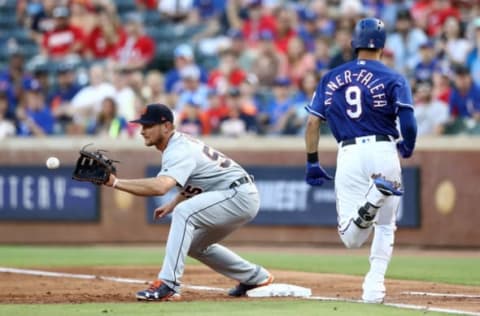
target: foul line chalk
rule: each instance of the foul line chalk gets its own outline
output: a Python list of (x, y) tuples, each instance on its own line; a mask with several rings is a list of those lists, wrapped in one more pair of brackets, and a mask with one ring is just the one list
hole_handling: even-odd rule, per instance
[(402, 292), (402, 294), (409, 295), (422, 296), (441, 297), (461, 298), (476, 298), (474, 299), (480, 298), (480, 295), (462, 294), (441, 293), (426, 292), (406, 291), (408, 292)]
[[(111, 281), (113, 282), (135, 284), (149, 284), (150, 282), (146, 280), (133, 279), (127, 278), (112, 277), (106, 276), (101, 276), (86, 274), (80, 274), (66, 273), (45, 271), (37, 270), (23, 269), (0, 267), (0, 273), (9, 273), (40, 276), (55, 277), (73, 278), (77, 279), (98, 280)], [(194, 290), (203, 291), (222, 292), (226, 292), (227, 290), (222, 288), (218, 288), (202, 286), (188, 285), (182, 285), (186, 288)]]
[[(458, 310), (442, 308), (422, 306), (409, 304), (395, 303), (382, 303), (382, 305), (399, 308), (405, 309), (435, 312), (444, 313), (448, 313), (452, 314), (463, 315), (480, 316), (480, 313)], [(337, 297), (332, 297), (313, 296), (305, 299), (324, 301), (350, 302), (353, 303), (364, 303), (360, 300), (349, 299)]]
[[(0, 267), (0, 273), (9, 273), (40, 276), (74, 278), (79, 279), (102, 280), (122, 283), (139, 284), (148, 284), (150, 281), (136, 279), (122, 278), (81, 274), (65, 273), (35, 270)], [(461, 315), (480, 316), (480, 313), (457, 310), (432, 307), (428, 307), (408, 304), (394, 303), (383, 303), (383, 305), (393, 307), (413, 310), (430, 311), (435, 312), (456, 314)], [(313, 296), (300, 299), (305, 299), (323, 301), (351, 302), (354, 303), (362, 303), (361, 300), (348, 299), (346, 298), (332, 297)], [(183, 285), (183, 287), (195, 290), (201, 291), (222, 292), (226, 292), (226, 289), (205, 286)], [(421, 292), (407, 292), (410, 293), (423, 293)]]

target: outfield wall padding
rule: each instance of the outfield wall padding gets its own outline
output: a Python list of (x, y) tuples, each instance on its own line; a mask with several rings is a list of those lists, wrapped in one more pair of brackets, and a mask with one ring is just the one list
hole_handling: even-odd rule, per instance
[[(425, 138), (419, 140), (417, 149), (412, 159), (402, 160), (402, 165), (420, 167), (420, 196), (421, 224), (419, 228), (398, 229), (395, 243), (405, 245), (463, 247), (480, 247), (480, 186), (480, 138), (459, 137)], [(98, 222), (77, 223), (71, 222), (0, 221), (0, 243), (71, 243), (164, 242), (168, 233), (168, 225), (149, 225), (145, 218), (145, 198), (133, 196), (103, 187), (100, 196), (100, 218)], [(77, 157), (78, 148), (93, 141), (97, 147), (109, 150), (112, 157), (120, 160), (118, 175), (123, 178), (137, 178), (145, 176), (145, 166), (158, 164), (161, 156), (154, 148), (145, 148), (142, 139), (128, 140), (117, 140), (82, 138), (54, 138), (50, 139), (9, 139), (0, 141), (0, 166), (43, 166), (48, 156), (58, 156), (64, 165), (73, 165)], [(205, 141), (244, 165), (303, 165), (305, 159), (303, 138), (247, 138), (238, 139), (206, 138)], [(294, 243), (341, 244), (334, 227), (271, 227), (250, 225), (239, 230), (228, 237), (228, 242), (274, 244)], [(321, 138), (319, 149), (321, 162), (327, 166), (335, 166), (337, 146), (331, 138)]]

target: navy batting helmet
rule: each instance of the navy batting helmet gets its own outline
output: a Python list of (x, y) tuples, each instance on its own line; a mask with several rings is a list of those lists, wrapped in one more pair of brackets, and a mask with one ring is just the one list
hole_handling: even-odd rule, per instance
[(361, 48), (374, 49), (378, 49), (383, 48), (385, 43), (386, 37), (385, 25), (381, 20), (374, 18), (366, 18), (357, 22), (355, 28), (351, 45), (355, 50)]

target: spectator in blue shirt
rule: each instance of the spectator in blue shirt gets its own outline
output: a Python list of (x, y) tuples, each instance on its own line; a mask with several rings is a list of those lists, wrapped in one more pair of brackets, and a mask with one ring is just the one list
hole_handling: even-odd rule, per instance
[(267, 130), (271, 133), (276, 134), (282, 134), (287, 132), (288, 119), (295, 110), (295, 102), (292, 96), (292, 83), (290, 79), (286, 77), (279, 77), (274, 80), (273, 97), (267, 105), (266, 112), (262, 113), (263, 118), (263, 122), (268, 124)]
[(420, 45), (419, 53), (420, 55), (420, 60), (415, 67), (414, 72), (414, 77), (417, 82), (421, 82), (432, 81), (432, 76), (434, 72), (438, 69), (438, 61), (435, 57), (434, 42), (432, 41), (427, 41)]
[(450, 110), (450, 115), (455, 118), (459, 118), (463, 119), (468, 118), (480, 119), (480, 87), (474, 84), (470, 74), (470, 70), (466, 67), (462, 65), (456, 67), (455, 72), (455, 79), (454, 86), (451, 93), (449, 102)]
[(53, 108), (69, 103), (82, 87), (76, 82), (75, 71), (75, 67), (70, 64), (59, 64), (57, 71), (57, 83), (55, 87), (48, 97), (48, 101), (49, 105)]
[(196, 103), (202, 110), (206, 110), (208, 107), (208, 94), (209, 90), (208, 86), (200, 81), (201, 72), (199, 68), (191, 64), (190, 66), (183, 68), (180, 74), (182, 81), (182, 85), (178, 93), (177, 100), (174, 110), (177, 113), (182, 113), (184, 105), (192, 99), (194, 99)]
[(209, 19), (216, 18), (222, 14), (225, 9), (226, 5), (226, 1), (222, 0), (193, 0), (193, 6), (196, 12), (201, 20), (206, 21)]
[(76, 82), (74, 65), (68, 64), (60, 64), (57, 70), (57, 82), (56, 86), (47, 98), (47, 103), (56, 119), (57, 126), (56, 127), (61, 134), (68, 133), (68, 128), (72, 121), (72, 116), (70, 112), (70, 102), (76, 94), (83, 88)]
[[(165, 79), (165, 90), (169, 93), (177, 93), (181, 88), (182, 82), (180, 73), (185, 67), (194, 66), (199, 67), (195, 62), (193, 49), (189, 45), (185, 44), (181, 44), (175, 48), (174, 53), (174, 68), (167, 72)], [(200, 70), (200, 81), (206, 83), (208, 79), (208, 74), (203, 69), (199, 68)]]
[(306, 9), (302, 9), (298, 15), (301, 23), (299, 25), (297, 32), (298, 36), (302, 39), (306, 47), (309, 52), (315, 52), (315, 39), (318, 35), (318, 31), (316, 26), (317, 18), (317, 14), (313, 11)]
[(0, 88), (5, 92), (8, 102), (8, 106), (7, 117), (12, 118), (15, 116), (15, 111), (18, 104), (22, 95), (24, 81), (31, 79), (24, 71), (24, 56), (22, 51), (17, 47), (16, 47), (8, 52), (9, 57), (7, 69), (0, 72)]
[(18, 135), (23, 136), (42, 136), (54, 133), (54, 118), (49, 108), (46, 104), (45, 99), (41, 91), (41, 87), (37, 80), (30, 80), (25, 82), (24, 90), (26, 91), (25, 102), (22, 107), (17, 109), (17, 117), (19, 121), (18, 128)]
[(471, 71), (471, 74), (474, 82), (478, 85), (480, 85), (480, 17), (477, 17), (473, 22), (474, 31), (473, 38), (473, 48), (467, 56), (466, 64)]

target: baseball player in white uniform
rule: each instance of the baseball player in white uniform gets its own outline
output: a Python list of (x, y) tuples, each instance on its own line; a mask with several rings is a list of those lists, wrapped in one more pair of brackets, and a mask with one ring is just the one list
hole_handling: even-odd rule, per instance
[(162, 268), (158, 275), (158, 279), (152, 283), (148, 289), (136, 293), (137, 300), (159, 301), (179, 300), (181, 281), (184, 271), (185, 258), (188, 255), (202, 262), (214, 270), (232, 279), (239, 281), (238, 285), (229, 291), (229, 296), (244, 296), (248, 290), (273, 283), (273, 276), (264, 268), (249, 262), (225, 247), (217, 243), (234, 231), (252, 220), (259, 210), (259, 194), (251, 176), (236, 162), (200, 141), (180, 132), (175, 131), (172, 112), (167, 106), (160, 104), (153, 104), (147, 106), (140, 118), (131, 122), (142, 124), (141, 134), (144, 138), (146, 146), (155, 146), (162, 154), (161, 168), (157, 177), (140, 179), (119, 179), (113, 174), (105, 185), (140, 196), (154, 196), (163, 195), (175, 187), (179, 187), (180, 191), (172, 201), (155, 209), (154, 215), (157, 220), (172, 212), (172, 220), (166, 246), (166, 252)]
[[(375, 18), (366, 18), (357, 22), (353, 36), (352, 45), (358, 55), (357, 59), (332, 69), (323, 76), (310, 103), (306, 108), (309, 114), (305, 136), (307, 156), (306, 181), (311, 185), (321, 185), (324, 181), (334, 179), (320, 165), (318, 156), (319, 128), (322, 121), (327, 121), (339, 146), (335, 179), (338, 219), (338, 231), (341, 239), (347, 248), (357, 248), (362, 246), (373, 232), (374, 233), (370, 256), (370, 270), (364, 278), (362, 300), (369, 303), (382, 303), (385, 295), (384, 279), (393, 251), (396, 214), (403, 191), (401, 184), (401, 168), (398, 154), (407, 159), (412, 155), (415, 147), (417, 131), (410, 85), (406, 79), (383, 64), (380, 60), (386, 37), (384, 22)], [(395, 122), (399, 118), (402, 140), (396, 141), (400, 136)]]

